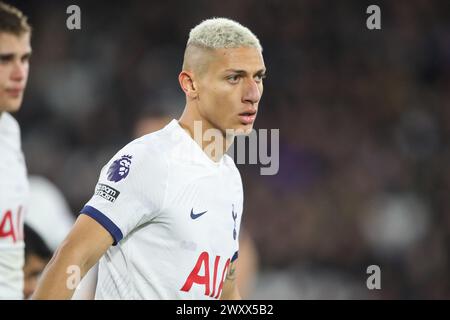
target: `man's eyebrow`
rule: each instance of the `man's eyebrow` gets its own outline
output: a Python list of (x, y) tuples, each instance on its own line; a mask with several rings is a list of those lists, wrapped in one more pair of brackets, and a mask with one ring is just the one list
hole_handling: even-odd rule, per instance
[(239, 74), (246, 74), (248, 73), (244, 70), (234, 69), (226, 69), (225, 72), (231, 72)]
[[(247, 73), (247, 71), (238, 69), (226, 69), (225, 72), (231, 72), (242, 75), (246, 75)], [(264, 74), (266, 73), (266, 69), (264, 68), (263, 68), (254, 73), (256, 75)]]
[(16, 55), (23, 56), (31, 55), (32, 54), (32, 50), (30, 50), (25, 52), (18, 54), (20, 53), (10, 52), (0, 52), (0, 56), (5, 57), (12, 57)]

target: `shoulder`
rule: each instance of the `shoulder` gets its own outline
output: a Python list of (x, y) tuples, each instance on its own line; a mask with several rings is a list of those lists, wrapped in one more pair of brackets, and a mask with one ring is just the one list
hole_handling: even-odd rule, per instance
[(18, 127), (18, 123), (17, 121), (10, 113), (6, 112), (2, 112), (1, 114), (0, 112), (0, 121), (13, 125), (17, 127)]
[[(148, 180), (154, 183), (158, 180), (167, 178), (168, 172), (167, 156), (164, 148), (164, 144), (158, 132), (145, 135), (132, 141), (120, 149), (107, 163), (102, 170), (108, 181), (117, 182), (130, 180)], [(153, 179), (144, 179), (150, 175)]]
[(8, 143), (13, 145), (18, 151), (21, 147), (21, 138), (20, 127), (16, 119), (10, 114), (6, 112), (2, 112), (4, 113), (0, 113), (0, 136), (5, 137), (9, 141)]
[(20, 135), (20, 127), (17, 121), (12, 115), (7, 112), (2, 112), (4, 113), (0, 113), (0, 127), (1, 129), (9, 132), (10, 133), (14, 133)]
[(140, 175), (145, 171), (160, 171), (166, 169), (166, 161), (164, 153), (158, 148), (158, 144), (152, 139), (145, 139), (142, 137), (131, 142), (119, 150), (109, 161), (107, 165), (108, 167), (108, 179), (115, 182), (125, 178), (128, 172), (134, 171), (135, 175), (138, 171)]
[(133, 150), (139, 153), (146, 154), (147, 156), (151, 156), (157, 159), (163, 159), (168, 157), (168, 156), (177, 145), (177, 143), (181, 140), (179, 131), (175, 130), (175, 125), (174, 120), (167, 125), (163, 128), (159, 130), (142, 136), (132, 141), (127, 145), (124, 148)]

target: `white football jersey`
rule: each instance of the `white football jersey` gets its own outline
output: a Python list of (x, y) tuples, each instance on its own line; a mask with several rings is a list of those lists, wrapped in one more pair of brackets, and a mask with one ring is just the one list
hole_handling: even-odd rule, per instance
[(229, 265), (238, 257), (238, 237), (243, 206), (243, 190), (241, 178), (233, 160), (225, 154), (219, 162), (212, 161), (176, 121), (172, 120), (165, 128), (137, 139), (127, 145), (116, 154), (102, 170), (93, 196), (81, 211), (94, 219), (109, 231), (114, 239), (114, 244), (100, 260), (96, 293), (96, 299), (219, 299)]
[(23, 274), (24, 254), (23, 225), (25, 210), (27, 205), (29, 188), (28, 184), (26, 167), (23, 154), (21, 149), (20, 130), (18, 123), (9, 113), (4, 112), (0, 114), (0, 228), (0, 299), (23, 299)]

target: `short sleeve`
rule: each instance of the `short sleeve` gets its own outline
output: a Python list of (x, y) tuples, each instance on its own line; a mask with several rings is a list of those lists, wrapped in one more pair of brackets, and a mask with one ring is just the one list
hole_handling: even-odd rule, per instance
[(164, 202), (167, 179), (167, 167), (165, 159), (152, 148), (142, 142), (134, 141), (118, 152), (102, 169), (93, 195), (80, 212), (89, 216), (94, 219), (110, 232), (114, 240), (114, 246), (136, 228), (158, 216)]

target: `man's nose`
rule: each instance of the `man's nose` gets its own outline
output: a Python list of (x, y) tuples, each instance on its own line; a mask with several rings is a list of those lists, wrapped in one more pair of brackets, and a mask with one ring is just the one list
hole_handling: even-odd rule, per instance
[(258, 85), (254, 79), (248, 79), (246, 85), (243, 100), (243, 102), (247, 103), (251, 103), (252, 105), (258, 103), (261, 97), (261, 93), (260, 89)]
[(26, 64), (25, 64), (20, 61), (16, 62), (14, 62), (13, 67), (13, 69), (11, 75), (11, 80), (16, 81), (22, 81), (26, 76), (27, 72), (27, 68)]

